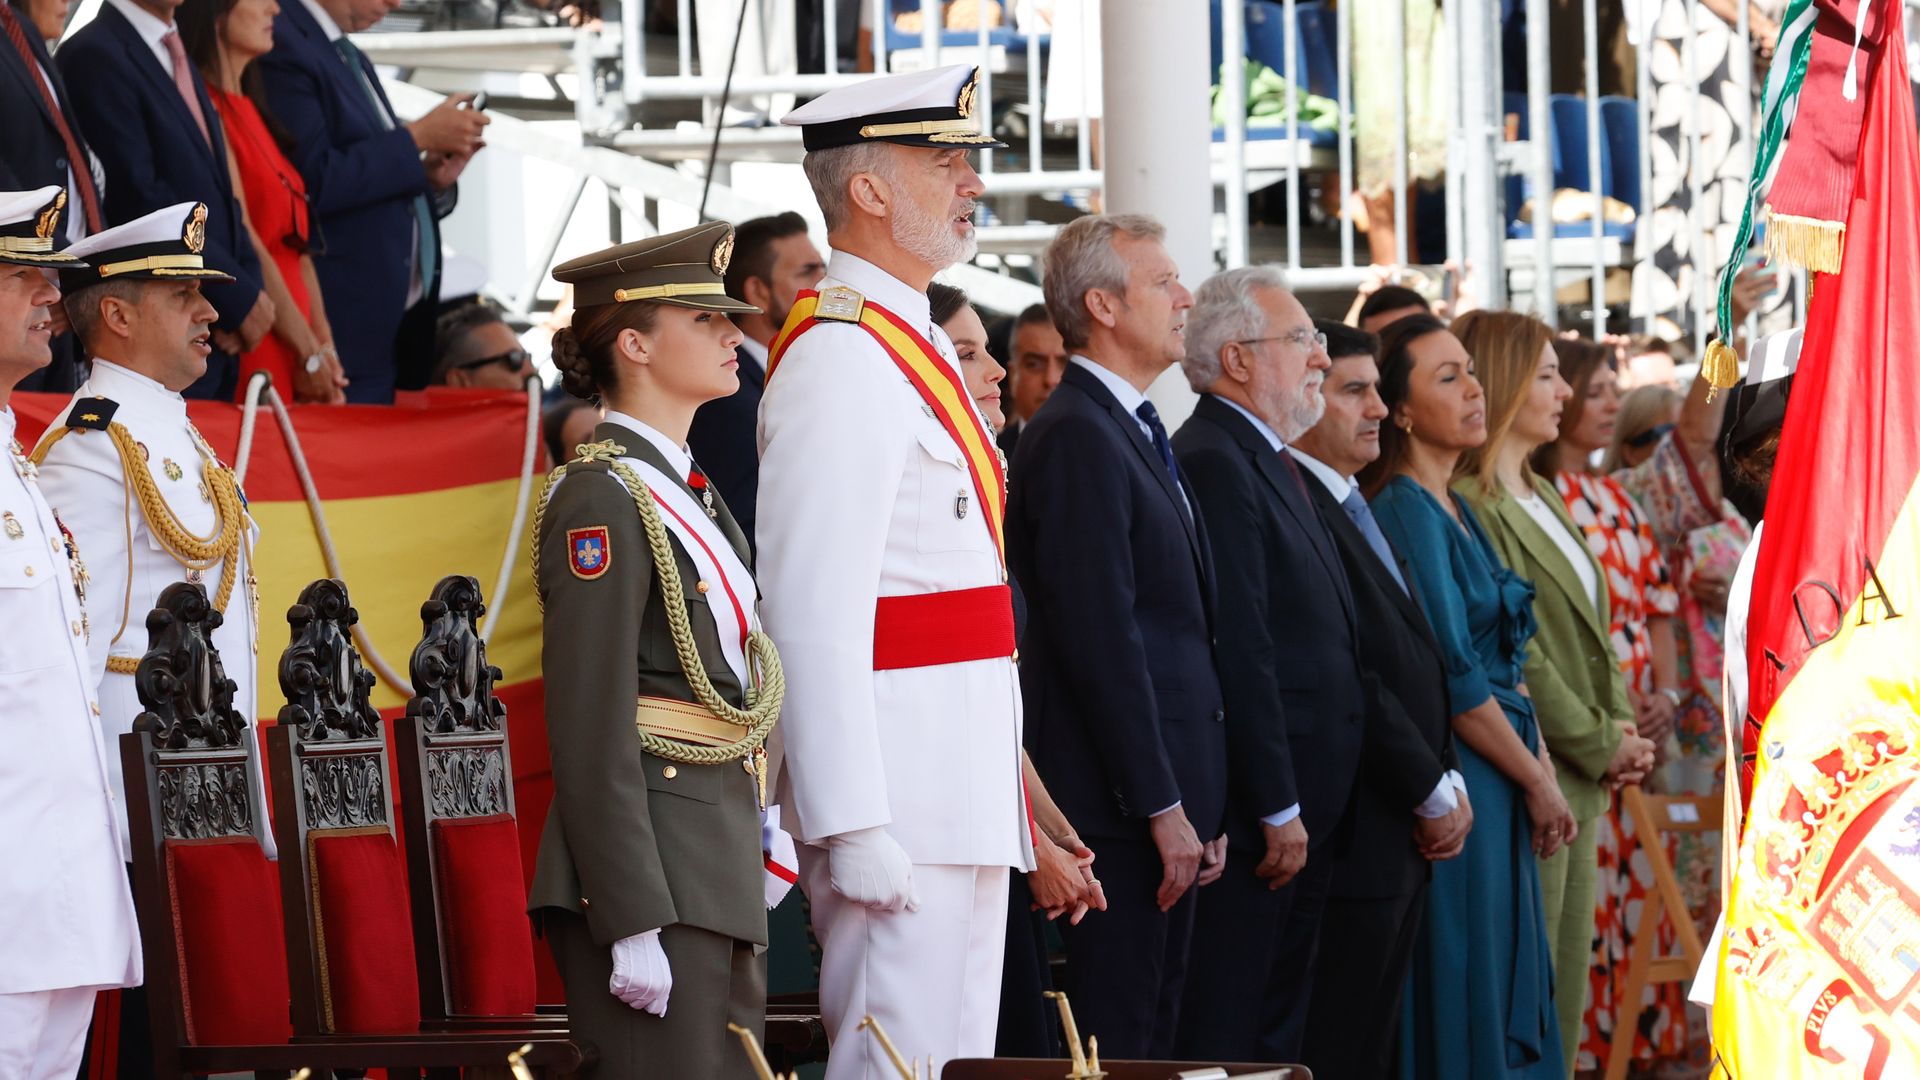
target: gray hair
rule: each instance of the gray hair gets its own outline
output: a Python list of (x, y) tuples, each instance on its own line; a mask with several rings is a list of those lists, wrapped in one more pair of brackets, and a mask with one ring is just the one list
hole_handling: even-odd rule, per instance
[(1181, 364), (1190, 386), (1197, 393), (1204, 393), (1222, 376), (1222, 351), (1227, 344), (1261, 337), (1269, 332), (1266, 312), (1259, 302), (1259, 294), (1266, 289), (1286, 289), (1286, 279), (1280, 268), (1270, 265), (1253, 265), (1217, 273), (1199, 286), (1186, 324), (1187, 349)]
[(131, 305), (138, 305), (143, 297), (145, 287), (156, 283), (147, 279), (124, 279), (90, 283), (68, 294), (62, 298), (69, 322), (77, 339), (90, 356), (101, 331), (100, 301), (109, 297), (118, 299)]
[(864, 172), (876, 173), (889, 180), (893, 178), (894, 159), (887, 148), (892, 145), (878, 140), (806, 152), (802, 162), (803, 169), (823, 214), (829, 233), (850, 224), (851, 205), (848, 187), (855, 176)]
[(1086, 293), (1095, 289), (1124, 295), (1128, 281), (1128, 267), (1113, 247), (1117, 236), (1139, 239), (1164, 240), (1165, 227), (1153, 217), (1143, 214), (1084, 215), (1063, 227), (1043, 252), (1043, 294), (1048, 312), (1069, 351), (1087, 346), (1092, 320), (1085, 302)]

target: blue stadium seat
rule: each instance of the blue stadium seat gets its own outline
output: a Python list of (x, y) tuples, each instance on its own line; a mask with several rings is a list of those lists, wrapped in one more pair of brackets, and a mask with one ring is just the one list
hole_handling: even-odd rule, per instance
[[(923, 43), (919, 33), (908, 33), (897, 29), (893, 17), (920, 9), (920, 0), (890, 0), (890, 12), (886, 28), (886, 46), (889, 52), (905, 49), (919, 49)], [(1024, 54), (1026, 43), (1025, 36), (1015, 34), (1011, 25), (1011, 3), (1002, 3), (1003, 24), (989, 31), (988, 44), (1015, 49)], [(973, 29), (943, 30), (940, 39), (943, 49), (978, 45), (978, 31)], [(934, 8), (937, 13), (942, 10), (944, 3), (935, 3)]]
[(1609, 148), (1612, 167), (1612, 195), (1638, 211), (1641, 202), (1640, 143), (1638, 104), (1633, 98), (1611, 96), (1602, 98), (1600, 106), (1604, 140)]

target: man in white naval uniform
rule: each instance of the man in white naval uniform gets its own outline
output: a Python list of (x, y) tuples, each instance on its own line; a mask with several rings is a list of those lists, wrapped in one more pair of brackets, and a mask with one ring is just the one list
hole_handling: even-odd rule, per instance
[(98, 990), (139, 984), (142, 974), (139, 935), (122, 857), (126, 817), (106, 764), (115, 759), (96, 722), (98, 673), (88, 656), (85, 569), (36, 483), (35, 471), (15, 437), (16, 417), (7, 402), (15, 385), (50, 362), (51, 306), (60, 298), (49, 271), (75, 261), (52, 250), (63, 191), (53, 185), (33, 192), (0, 192), (0, 436), (9, 459), (0, 470), (0, 674), (0, 829), (0, 1076), (15, 1080), (67, 1080), (76, 1074)]
[[(145, 621), (165, 586), (184, 580), (202, 583), (225, 617), (213, 638), (228, 678), (235, 683), (234, 708), (251, 723), (257, 718), (256, 656), (257, 624), (252, 559), (254, 527), (231, 475), (192, 426), (181, 391), (204, 373), (216, 311), (200, 292), (201, 282), (231, 280), (202, 262), (205, 206), (186, 202), (85, 238), (73, 250), (93, 266), (61, 272), (68, 316), (93, 366), (62, 420), (51, 426), (35, 451), (43, 489), (85, 552), (92, 579), (93, 630), (89, 657), (100, 682), (101, 724), (111, 751), (107, 760), (115, 791), (124, 792), (117, 742), (142, 710), (132, 672), (148, 646)], [(270, 858), (275, 852), (257, 767), (252, 795), (256, 832)], [(249, 748), (258, 759), (259, 745), (250, 733)]]
[(1004, 476), (987, 428), (964, 391), (952, 342), (931, 322), (925, 290), (934, 273), (973, 254), (972, 201), (983, 188), (966, 155), (972, 147), (998, 146), (973, 119), (976, 71), (962, 66), (872, 80), (824, 95), (785, 117), (803, 128), (806, 171), (827, 220), (832, 251), (818, 294), (804, 293), (771, 352), (758, 430), (761, 460), (757, 531), (764, 623), (782, 651), (788, 686), (783, 720), (784, 770), (778, 789), (785, 825), (801, 842), (801, 877), (822, 951), (821, 1006), (831, 1042), (828, 1080), (879, 1080), (895, 1073), (860, 1021), (871, 1014), (906, 1058), (991, 1057), (994, 1047), (1010, 867), (1030, 869), (1033, 852), (1020, 777), (1020, 707), (1000, 523), (1004, 510)]

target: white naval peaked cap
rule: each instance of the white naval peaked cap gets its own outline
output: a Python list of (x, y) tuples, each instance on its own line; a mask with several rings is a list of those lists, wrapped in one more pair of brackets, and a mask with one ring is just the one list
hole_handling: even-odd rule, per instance
[(174, 280), (186, 278), (228, 282), (235, 280), (227, 271), (206, 267), (202, 254), (206, 237), (207, 206), (199, 202), (182, 202), (81, 239), (69, 248), (68, 253), (89, 261), (86, 267), (63, 269), (61, 284), (66, 293), (107, 280)]
[(66, 253), (55, 251), (56, 239), (59, 233), (66, 196), (64, 189), (55, 184), (28, 191), (0, 191), (0, 263), (54, 268), (82, 265), (80, 260)]
[(781, 123), (802, 128), (804, 149), (811, 151), (878, 141), (928, 148), (1005, 147), (1004, 143), (981, 131), (975, 116), (978, 93), (978, 67), (962, 64), (903, 74), (879, 76), (829, 92), (786, 114)]

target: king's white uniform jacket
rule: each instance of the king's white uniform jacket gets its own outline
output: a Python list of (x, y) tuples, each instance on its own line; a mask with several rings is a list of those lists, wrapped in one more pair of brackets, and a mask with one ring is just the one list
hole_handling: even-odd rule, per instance
[[(0, 448), (0, 542), (0, 744), (7, 748), (0, 756), (0, 995), (85, 987), (138, 985), (142, 971), (139, 937), (122, 856), (126, 818), (115, 768), (110, 777), (108, 763), (117, 759), (118, 745), (108, 746), (95, 719), (99, 677), (88, 653), (86, 615), (76, 590), (64, 538), (22, 455)], [(16, 417), (0, 407), (0, 445), (12, 446)]]
[[(40, 482), (49, 502), (76, 536), (93, 580), (88, 593), (93, 621), (90, 664), (101, 676), (99, 697), (114, 791), (125, 792), (118, 752), (119, 740), (142, 710), (133, 675), (106, 671), (109, 656), (137, 661), (149, 647), (145, 621), (165, 587), (190, 578), (190, 572), (160, 544), (129, 488), (116, 447), (107, 431), (74, 430), (50, 447), (40, 468)], [(68, 409), (88, 398), (104, 397), (118, 404), (110, 420), (125, 427), (144, 449), (145, 462), (161, 495), (188, 532), (206, 538), (216, 533), (219, 512), (202, 493), (202, 464), (206, 454), (190, 427), (185, 400), (153, 379), (97, 358), (89, 379), (79, 387)], [(227, 677), (235, 683), (234, 707), (248, 723), (248, 747), (255, 760), (252, 796), (256, 832), (270, 858), (275, 854), (258, 761), (257, 631), (249, 566), (240, 566), (222, 624), (212, 635)], [(217, 599), (224, 563), (202, 570), (198, 577), (210, 600)], [(250, 518), (242, 558), (258, 532)], [(63, 413), (49, 430), (49, 438), (63, 425), (69, 413)], [(170, 476), (169, 462), (178, 467), (179, 479)]]
[[(916, 864), (1032, 867), (1020, 767), (1021, 716), (1016, 664), (1007, 658), (892, 670), (874, 671), (875, 610), (877, 597), (973, 589), (1005, 583), (1005, 573), (961, 450), (882, 347), (857, 323), (821, 321), (792, 342), (768, 380), (758, 422), (761, 474), (756, 530), (763, 623), (781, 652), (788, 691), (778, 731), (785, 750), (778, 792), (784, 826), (803, 842), (883, 824)], [(927, 297), (865, 260), (834, 250), (821, 289), (844, 284), (889, 310), (930, 340), (950, 366), (960, 366), (949, 338), (930, 321)]]

